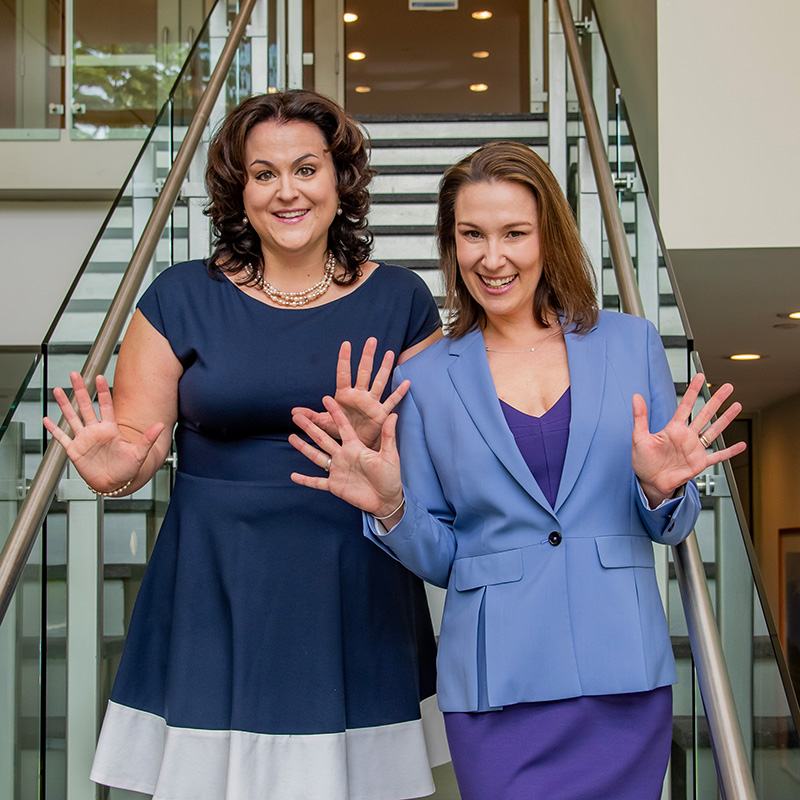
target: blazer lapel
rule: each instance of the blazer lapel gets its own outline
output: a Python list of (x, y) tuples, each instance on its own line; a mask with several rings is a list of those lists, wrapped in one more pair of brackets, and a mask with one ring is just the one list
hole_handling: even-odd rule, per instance
[(476, 329), (450, 344), (450, 354), (454, 357), (448, 369), (454, 387), (477, 429), (485, 441), (508, 471), (546, 511), (553, 512), (538, 484), (532, 475), (521, 454), (503, 414), (492, 378), (486, 355), (483, 337), (480, 331)]
[(563, 504), (573, 488), (584, 463), (599, 420), (606, 370), (605, 366), (606, 341), (594, 327), (584, 335), (569, 332), (565, 335), (571, 388), (571, 417), (568, 444), (555, 507), (556, 511)]

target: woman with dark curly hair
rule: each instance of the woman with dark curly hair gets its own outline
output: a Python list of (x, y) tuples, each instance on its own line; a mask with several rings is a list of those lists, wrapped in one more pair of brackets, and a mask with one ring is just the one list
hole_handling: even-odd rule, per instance
[(99, 420), (78, 374), (72, 376), (81, 414), (73, 412), (60, 388), (54, 393), (74, 432), (71, 438), (46, 421), (89, 486), (100, 495), (119, 496), (134, 492), (150, 479), (168, 454), (174, 425), (179, 465), (173, 495), (140, 591), (97, 750), (92, 777), (97, 782), (174, 800), (356, 800), (400, 800), (432, 793), (430, 766), (438, 760), (429, 725), (436, 724), (434, 645), (422, 582), (360, 535), (360, 513), (337, 497), (324, 497), (289, 480), (304, 458), (287, 443), (295, 414), (335, 431), (317, 398), (333, 393), (364, 440), (378, 446), (381, 426), (403, 394), (388, 390), (394, 352), (403, 360), (440, 336), (438, 310), (422, 281), (409, 270), (369, 261), (371, 239), (366, 229), (370, 171), (366, 143), (358, 127), (334, 102), (310, 91), (293, 91), (248, 99), (229, 115), (210, 143), (206, 178), (217, 245), (209, 260), (177, 264), (161, 274), (142, 297), (123, 341), (116, 370), (113, 405), (106, 381), (98, 378)]

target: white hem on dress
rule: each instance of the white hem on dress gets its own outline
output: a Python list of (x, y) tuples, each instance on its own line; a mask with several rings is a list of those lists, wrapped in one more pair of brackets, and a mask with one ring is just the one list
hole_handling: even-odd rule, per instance
[(152, 795), (155, 800), (398, 800), (427, 796), (436, 791), (429, 768), (449, 761), (442, 716), (434, 696), (421, 702), (422, 719), (388, 725), (347, 730), (340, 733), (305, 735), (281, 735), (171, 727), (159, 716), (110, 702), (107, 710), (90, 778), (98, 783)]

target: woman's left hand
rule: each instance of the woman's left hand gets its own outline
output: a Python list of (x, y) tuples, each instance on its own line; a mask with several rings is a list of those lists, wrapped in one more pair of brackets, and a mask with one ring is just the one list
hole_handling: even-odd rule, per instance
[(732, 385), (725, 383), (716, 391), (691, 422), (687, 424), (705, 378), (703, 374), (696, 374), (690, 383), (673, 417), (664, 429), (657, 433), (649, 433), (646, 403), (640, 394), (633, 395), (633, 409), (634, 425), (632, 441), (632, 466), (651, 508), (672, 497), (677, 489), (712, 465), (743, 452), (747, 446), (743, 441), (721, 450), (711, 453), (700, 439), (701, 434), (710, 446), (742, 409), (741, 403), (735, 402), (715, 421), (709, 425), (710, 420), (733, 391)]
[[(379, 449), (383, 424), (406, 393), (410, 385), (410, 381), (405, 381), (382, 403), (381, 397), (391, 375), (394, 356), (392, 351), (386, 352), (374, 380), (370, 383), (377, 344), (377, 339), (370, 337), (365, 343), (357, 370), (355, 384), (353, 384), (351, 370), (351, 344), (347, 341), (343, 342), (340, 348), (337, 364), (335, 400), (358, 437), (366, 446), (375, 451)], [(305, 417), (333, 438), (341, 439), (339, 431), (329, 412), (317, 412), (307, 408), (299, 407), (292, 409), (293, 416)]]

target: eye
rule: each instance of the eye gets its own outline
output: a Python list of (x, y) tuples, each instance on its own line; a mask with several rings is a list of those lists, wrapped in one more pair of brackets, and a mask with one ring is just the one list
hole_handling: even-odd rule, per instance
[(267, 181), (272, 179), (276, 176), (269, 170), (264, 170), (255, 174), (255, 179), (261, 181)]
[(508, 236), (513, 239), (522, 237), (526, 234), (522, 231), (509, 231)]
[(316, 171), (315, 168), (309, 165), (303, 165), (297, 169), (297, 174), (302, 177), (310, 177), (315, 174)]
[(476, 240), (480, 238), (480, 233), (475, 230), (466, 230), (461, 233), (466, 239), (471, 240)]

